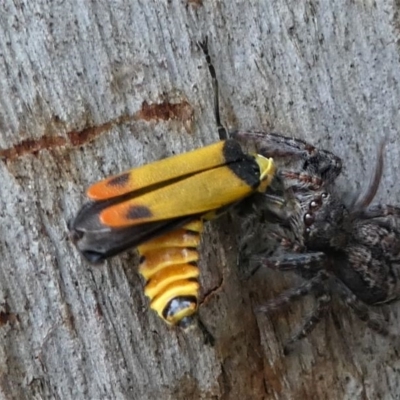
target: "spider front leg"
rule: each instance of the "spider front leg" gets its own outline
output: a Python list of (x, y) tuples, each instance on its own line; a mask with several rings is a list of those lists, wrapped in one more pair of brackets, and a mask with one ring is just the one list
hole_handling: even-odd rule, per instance
[[(278, 172), (281, 178), (282, 178), (286, 181), (286, 185), (288, 186), (295, 192), (306, 189), (311, 190), (317, 190), (321, 188), (324, 183), (323, 179), (318, 176), (302, 172), (298, 172), (287, 170), (279, 170)], [(290, 180), (294, 182), (292, 185), (288, 183)]]
[(281, 308), (289, 303), (307, 295), (314, 291), (318, 287), (323, 286), (324, 281), (328, 279), (327, 271), (321, 270), (313, 277), (302, 284), (296, 287), (287, 290), (260, 306), (255, 309), (256, 312), (270, 312)]
[(303, 276), (308, 278), (306, 282), (297, 287), (289, 289), (279, 295), (273, 299), (269, 300), (267, 303), (256, 308), (256, 312), (268, 312), (275, 309), (278, 309), (294, 300), (307, 295), (315, 288), (321, 285), (328, 277), (327, 272), (322, 268), (326, 262), (326, 256), (323, 252), (307, 253), (286, 252), (279, 256), (268, 257), (258, 256), (254, 258), (258, 265), (252, 272), (252, 276), (258, 271), (260, 267), (266, 267), (277, 270), (285, 271), (292, 270)]
[(326, 255), (321, 252), (304, 253), (290, 252), (285, 252), (283, 255), (266, 257), (262, 255), (256, 256), (253, 257), (253, 263), (259, 264), (251, 271), (251, 275), (253, 275), (262, 267), (267, 267), (272, 269), (284, 271), (295, 270), (300, 274), (308, 274), (317, 272), (321, 269), (321, 265), (324, 265), (326, 261)]
[(327, 257), (323, 252), (303, 253), (297, 251), (304, 251), (305, 247), (291, 241), (286, 238), (281, 238), (281, 246), (285, 249), (282, 255), (270, 257), (258, 256), (256, 259), (258, 263), (257, 270), (262, 266), (280, 270), (293, 270), (302, 276), (307, 280), (301, 285), (287, 290), (276, 297), (270, 300), (265, 304), (257, 307), (255, 312), (269, 312), (273, 310), (279, 309), (291, 302), (307, 295), (313, 292), (317, 301), (317, 305), (310, 316), (307, 318), (302, 327), (286, 344), (284, 348), (285, 355), (289, 352), (290, 346), (308, 335), (323, 317), (331, 302), (331, 297), (325, 282), (330, 276), (325, 268), (328, 261)]
[(329, 151), (318, 149), (310, 144), (302, 140), (288, 137), (274, 133), (268, 133), (257, 131), (238, 131), (231, 134), (235, 138), (247, 140), (255, 142), (259, 153), (265, 156), (292, 162), (297, 160), (301, 163), (299, 167), (300, 173), (312, 177), (316, 176), (326, 183), (332, 183), (340, 173), (342, 168), (342, 163), (341, 159)]
[[(331, 301), (331, 297), (329, 292), (326, 288), (325, 282), (329, 279), (329, 274), (324, 270), (319, 270), (315, 275), (301, 285), (287, 290), (276, 297), (270, 300), (266, 304), (256, 307), (255, 312), (270, 312), (279, 309), (295, 300), (310, 294), (314, 293), (317, 301), (317, 305), (309, 317), (305, 321), (299, 331), (292, 336), (286, 343), (284, 346), (284, 354), (288, 354), (293, 344), (309, 335), (316, 326), (322, 319), (330, 306)], [(310, 275), (310, 270), (307, 270), (307, 275)], [(318, 257), (321, 262), (324, 259)], [(306, 268), (303, 264), (300, 268)]]

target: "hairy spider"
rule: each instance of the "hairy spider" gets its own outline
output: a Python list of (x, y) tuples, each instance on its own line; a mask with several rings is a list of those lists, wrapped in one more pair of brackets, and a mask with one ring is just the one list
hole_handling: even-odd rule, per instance
[[(252, 202), (264, 208), (267, 221), (274, 223), (267, 233), (268, 241), (274, 236), (278, 241), (278, 247), (273, 254), (267, 253), (252, 258), (259, 264), (253, 273), (261, 266), (282, 270), (294, 270), (306, 280), (302, 285), (288, 290), (257, 309), (262, 312), (278, 309), (291, 301), (311, 293), (316, 297), (317, 305), (298, 332), (287, 342), (287, 346), (307, 336), (321, 319), (331, 303), (331, 287), (335, 288), (348, 306), (371, 328), (384, 335), (390, 335), (380, 317), (370, 315), (368, 307), (388, 303), (400, 297), (400, 208), (388, 205), (370, 206), (377, 192), (382, 175), (384, 140), (378, 149), (377, 166), (365, 194), (357, 196), (343, 193), (336, 187), (335, 182), (342, 169), (342, 160), (329, 151), (319, 149), (304, 141), (276, 134), (253, 131), (226, 132), (220, 119), (218, 84), (215, 69), (211, 62), (206, 39), (198, 45), (204, 52), (212, 80), (214, 93), (214, 112), (220, 139), (231, 137), (255, 143), (259, 154), (273, 158), (278, 162), (279, 170), (266, 195), (259, 202), (253, 195)], [(252, 243), (254, 234), (248, 237)]]
[[(256, 255), (257, 267), (253, 273), (261, 266), (282, 270), (294, 270), (306, 280), (301, 286), (287, 290), (257, 309), (263, 313), (279, 308), (293, 300), (312, 293), (316, 296), (317, 305), (300, 330), (287, 342), (287, 346), (307, 336), (321, 319), (330, 305), (331, 299), (331, 288), (335, 288), (344, 300), (369, 327), (384, 335), (390, 335), (379, 317), (370, 315), (368, 307), (388, 303), (400, 297), (400, 208), (387, 205), (369, 206), (376, 194), (382, 176), (384, 140), (379, 148), (376, 168), (366, 192), (362, 195), (350, 197), (338, 190), (334, 182), (341, 171), (341, 159), (327, 151), (318, 149), (302, 140), (288, 138), (280, 135), (257, 132), (237, 132), (235, 137), (254, 141), (260, 153), (276, 160), (281, 159), (283, 163), (277, 178), (280, 193), (271, 195), (265, 203), (278, 220), (273, 226), (272, 234), (279, 239), (280, 249), (273, 254)], [(287, 164), (294, 169), (286, 169)]]

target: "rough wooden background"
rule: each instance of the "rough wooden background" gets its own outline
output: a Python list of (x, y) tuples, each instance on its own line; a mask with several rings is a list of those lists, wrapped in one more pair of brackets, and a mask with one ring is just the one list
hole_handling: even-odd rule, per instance
[[(148, 309), (141, 282), (135, 271), (136, 257), (132, 251), (97, 267), (87, 265), (68, 239), (67, 224), (83, 203), (86, 186), (108, 174), (217, 141), (211, 84), (204, 59), (195, 42), (207, 36), (220, 83), (223, 121), (230, 127), (270, 129), (306, 139), (337, 154), (345, 160), (344, 187), (360, 189), (374, 165), (377, 144), (385, 134), (389, 137), (383, 183), (378, 198), (389, 203), (399, 203), (399, 90), (400, 68), (399, 53), (400, 5), (398, 0), (219, 1), (197, 0), (102, 0), (87, 2), (52, 0), (2, 0), (0, 7), (0, 275), (0, 397), (8, 399), (400, 399), (400, 361), (396, 344), (371, 332), (339, 303), (310, 337), (285, 358), (281, 345), (308, 310), (311, 302), (302, 303), (271, 317), (253, 315), (251, 297), (268, 298), (290, 284), (290, 278), (268, 272), (249, 284), (243, 283), (237, 271), (237, 222), (232, 214), (208, 225), (202, 247), (202, 282), (204, 301), (199, 314), (216, 339), (215, 346), (205, 345), (203, 335), (196, 330), (190, 335), (169, 328)], [(378, 310), (389, 318), (392, 330), (399, 330), (399, 303)]]

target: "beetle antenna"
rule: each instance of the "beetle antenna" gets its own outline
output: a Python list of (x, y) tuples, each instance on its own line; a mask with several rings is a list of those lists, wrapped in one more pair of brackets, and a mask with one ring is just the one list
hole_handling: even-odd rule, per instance
[(216, 121), (219, 137), (222, 140), (226, 140), (228, 137), (227, 131), (221, 122), (220, 114), (219, 101), (219, 91), (218, 82), (215, 69), (212, 62), (208, 49), (208, 36), (203, 41), (198, 43), (203, 52), (205, 56), (209, 71), (212, 79), (212, 83), (214, 95), (214, 113)]

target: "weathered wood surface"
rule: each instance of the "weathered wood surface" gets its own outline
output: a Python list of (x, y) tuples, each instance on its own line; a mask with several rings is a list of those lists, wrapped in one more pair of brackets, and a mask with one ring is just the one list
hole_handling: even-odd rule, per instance
[[(6, 399), (272, 399), (395, 399), (400, 397), (398, 345), (369, 331), (340, 304), (311, 335), (288, 356), (282, 355), (282, 344), (311, 304), (305, 303), (277, 314), (255, 318), (250, 297), (267, 299), (287, 286), (290, 278), (270, 272), (247, 284), (238, 276), (236, 231), (241, 230), (232, 214), (209, 225), (204, 236), (201, 261), (204, 303), (199, 314), (216, 339), (215, 347), (203, 344), (203, 335), (195, 330), (190, 336), (167, 327), (147, 307), (140, 280), (135, 271), (136, 257), (132, 251), (97, 267), (87, 265), (68, 239), (67, 222), (84, 202), (84, 188), (106, 175), (218, 140), (212, 109), (212, 88), (203, 56), (195, 44), (207, 34), (221, 87), (223, 120), (230, 127), (271, 129), (308, 140), (343, 157), (348, 187), (360, 188), (373, 167), (377, 144), (385, 134), (392, 141), (386, 152), (384, 180), (378, 196), (386, 202), (399, 203), (399, 141), (397, 133), (400, 122), (399, 1), (294, 1), (137, 1), (123, 0), (84, 2), (41, 0), (3, 1), (0, 7), (0, 133), (0, 249), (1, 253), (0, 304), (0, 397)], [(398, 303), (378, 311), (390, 317), (392, 330), (399, 326)]]

